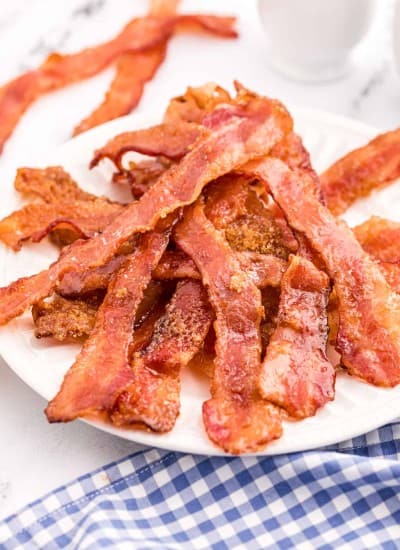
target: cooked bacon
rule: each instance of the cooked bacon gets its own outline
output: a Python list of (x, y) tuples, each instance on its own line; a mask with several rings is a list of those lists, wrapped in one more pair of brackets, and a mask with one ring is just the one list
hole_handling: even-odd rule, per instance
[(28, 198), (36, 198), (47, 203), (54, 203), (80, 201), (97, 199), (98, 197), (81, 189), (68, 173), (61, 166), (53, 166), (42, 169), (38, 168), (18, 168), (14, 184), (16, 190)]
[(0, 130), (0, 152), (21, 117), (28, 107), (38, 98), (44, 94), (90, 77), (98, 73), (120, 56), (128, 52), (141, 52), (155, 48), (165, 43), (175, 30), (182, 28), (186, 30), (193, 28), (197, 30), (202, 29), (207, 32), (224, 37), (236, 37), (237, 33), (233, 28), (235, 18), (193, 14), (159, 17), (145, 17), (133, 19), (125, 27), (114, 39), (97, 46), (85, 49), (76, 54), (62, 55), (58, 53), (51, 54), (37, 70), (30, 71), (18, 77), (0, 88), (0, 118), (2, 122)]
[(216, 335), (216, 355), (214, 376), (211, 390), (212, 398), (203, 404), (203, 420), (210, 439), (224, 450), (234, 454), (259, 450), (269, 441), (280, 436), (282, 431), (280, 415), (275, 407), (262, 399), (258, 391), (257, 384), (260, 373), (261, 342), (259, 329), (262, 316), (261, 293), (251, 280), (243, 273), (239, 264), (229, 246), (206, 217), (201, 202), (185, 211), (184, 219), (175, 229), (175, 238), (184, 251), (192, 257), (201, 273), (203, 282), (207, 287), (209, 298), (216, 315), (215, 329)]
[(104, 300), (97, 313), (95, 325), (90, 336), (83, 346), (77, 358), (65, 377), (60, 390), (56, 396), (49, 404), (46, 410), (46, 414), (50, 422), (67, 421), (98, 411), (107, 411), (112, 408), (117, 397), (132, 381), (132, 371), (129, 364), (129, 348), (132, 341), (135, 316), (142, 299), (143, 294), (151, 279), (151, 274), (168, 243), (169, 231), (155, 231), (143, 236), (140, 244), (133, 254), (127, 257), (126, 261), (112, 279)]
[(187, 368), (191, 370), (197, 376), (210, 380), (213, 378), (214, 374), (215, 348), (215, 344), (216, 338), (213, 326), (211, 325), (210, 329), (204, 341), (204, 343), (200, 351), (193, 356), (192, 360), (188, 363)]
[(127, 185), (131, 188), (132, 195), (135, 199), (139, 198), (152, 186), (171, 164), (166, 159), (157, 158), (137, 162), (139, 163), (130, 162), (127, 170), (118, 171), (113, 174), (112, 179), (113, 183)]
[(400, 222), (393, 221), (374, 216), (353, 229), (354, 234), (364, 250), (382, 262), (394, 263), (400, 261)]
[(96, 166), (102, 159), (108, 158), (123, 172), (122, 158), (126, 152), (136, 152), (152, 156), (161, 156), (173, 160), (178, 160), (184, 156), (201, 133), (201, 124), (205, 116), (222, 103), (231, 103), (232, 99), (224, 89), (211, 83), (197, 88), (188, 88), (184, 95), (171, 100), (164, 116), (163, 123), (149, 129), (126, 132), (116, 136), (100, 149), (96, 151), (90, 165), (92, 167)]
[(190, 147), (201, 134), (202, 130), (200, 125), (186, 122), (180, 122), (179, 125), (165, 124), (164, 123), (150, 128), (127, 132), (117, 135), (108, 142), (100, 149), (96, 150), (90, 164), (91, 169), (95, 166), (104, 158), (109, 158), (122, 172), (124, 169), (122, 161), (124, 155), (128, 152), (135, 152), (151, 156), (163, 156), (172, 160), (178, 160), (186, 154)]
[(206, 184), (250, 160), (268, 152), (282, 137), (292, 129), (292, 120), (281, 104), (276, 101), (254, 96), (244, 104), (243, 97), (238, 96), (236, 105), (218, 108), (205, 119), (207, 134), (198, 140), (191, 151), (186, 155), (178, 165), (172, 167), (164, 173), (154, 186), (137, 201), (129, 205), (99, 234), (70, 248), (47, 270), (35, 276), (18, 281), (7, 287), (0, 289), (0, 324), (3, 324), (20, 314), (33, 303), (50, 294), (65, 274), (70, 271), (81, 272), (104, 265), (115, 255), (123, 244), (135, 234), (151, 230), (159, 220), (182, 207), (195, 201)]
[(112, 422), (120, 427), (136, 423), (143, 423), (156, 432), (167, 432), (173, 428), (180, 409), (180, 370), (187, 365), (203, 344), (213, 318), (213, 314), (208, 303), (206, 292), (199, 281), (184, 280), (178, 283), (176, 291), (163, 316), (157, 321), (151, 342), (146, 348), (134, 355), (132, 362), (133, 382), (118, 398), (111, 415)]
[(225, 236), (232, 248), (237, 251), (251, 251), (263, 254), (270, 254), (283, 259), (287, 259), (290, 252), (297, 251), (298, 243), (278, 207), (274, 204), (266, 204), (265, 197), (259, 195), (260, 189), (255, 186), (250, 186), (251, 179), (238, 176), (234, 174), (230, 174), (219, 179), (208, 186), (206, 190), (207, 201), (205, 207), (205, 212), (207, 216), (217, 229), (224, 230)]
[(336, 343), (336, 349), (341, 355), (342, 362), (349, 372), (371, 383), (381, 386), (394, 386), (400, 382), (400, 298), (388, 285), (377, 263), (364, 252), (351, 231), (343, 222), (339, 222), (330, 212), (314, 195), (313, 190), (315, 183), (308, 174), (300, 171), (292, 171), (280, 161), (275, 159), (266, 159), (247, 167), (246, 172), (259, 176), (267, 185), (276, 201), (285, 213), (289, 223), (295, 230), (305, 235), (313, 249), (318, 252), (325, 263), (328, 272), (333, 280), (338, 301), (339, 327)]
[(68, 300), (56, 294), (51, 301), (41, 301), (34, 305), (32, 309), (32, 315), (35, 327), (34, 333), (37, 338), (47, 337), (51, 336), (55, 339), (61, 342), (66, 341), (81, 341), (89, 336), (94, 326), (98, 308), (102, 297), (96, 295), (86, 299)]
[(152, 276), (156, 279), (165, 280), (170, 280), (183, 278), (198, 279), (202, 278), (193, 260), (182, 251), (178, 249), (176, 250), (166, 250), (166, 251), (154, 271)]
[(150, 15), (157, 16), (169, 15), (173, 13), (176, 13), (180, 0), (151, 0), (150, 4), (149, 13)]
[(368, 196), (372, 191), (386, 186), (400, 177), (400, 128), (380, 135), (375, 138), (366, 145), (351, 152), (336, 162), (321, 175), (321, 182), (328, 208), (336, 215), (341, 214), (359, 198)]
[(163, 123), (175, 125), (184, 122), (188, 122), (200, 124), (206, 114), (214, 110), (216, 106), (222, 103), (231, 103), (232, 99), (226, 90), (214, 83), (211, 82), (198, 87), (188, 87), (184, 95), (173, 98), (169, 103), (163, 118)]
[(326, 357), (326, 347), (328, 327), (327, 320), (327, 305), (330, 288), (328, 275), (317, 269), (308, 259), (293, 255), (290, 259), (289, 266), (282, 279), (281, 294), (276, 327), (271, 336), (262, 367), (260, 382), (260, 390), (264, 398), (283, 408), (293, 417), (302, 418), (314, 415), (316, 410), (334, 397), (335, 370)]
[(88, 238), (102, 231), (123, 209), (123, 205), (111, 202), (103, 198), (98, 198), (88, 201), (77, 201), (66, 203), (35, 203), (27, 205), (0, 221), (0, 240), (16, 251), (20, 250), (23, 243), (27, 241), (38, 242), (54, 230), (67, 227), (72, 231), (72, 238)]
[(74, 136), (98, 125), (130, 113), (138, 104), (142, 96), (145, 84), (154, 77), (155, 73), (164, 60), (166, 55), (166, 44), (161, 44), (154, 48), (141, 52), (131, 53), (129, 52), (122, 55), (118, 58), (116, 66), (116, 74), (108, 90), (102, 103), (86, 118), (80, 122), (73, 132)]

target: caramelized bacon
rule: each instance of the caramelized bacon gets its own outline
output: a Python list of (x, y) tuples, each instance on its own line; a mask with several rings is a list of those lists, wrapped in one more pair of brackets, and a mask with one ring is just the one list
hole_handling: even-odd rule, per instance
[(77, 127), (73, 130), (73, 135), (76, 135), (105, 122), (109, 121), (121, 116), (129, 114), (138, 104), (142, 96), (145, 84), (154, 77), (155, 73), (164, 60), (166, 53), (166, 44), (162, 44), (154, 48), (141, 52), (132, 53), (128, 52), (120, 56), (117, 61), (116, 68), (116, 74), (107, 92), (103, 101), (88, 117), (81, 121)]
[(329, 274), (333, 280), (338, 301), (339, 327), (336, 344), (337, 351), (341, 354), (342, 362), (349, 372), (371, 383), (381, 386), (394, 386), (400, 382), (400, 297), (392, 291), (380, 270), (378, 264), (367, 255), (356, 240), (351, 230), (343, 222), (338, 222), (313, 194), (314, 182), (308, 174), (300, 171), (292, 171), (277, 159), (266, 159), (247, 167), (247, 171), (263, 180), (284, 212), (291, 226), (297, 231), (305, 235), (314, 250), (318, 252), (325, 263)]
[(156, 432), (167, 432), (173, 428), (180, 409), (180, 369), (187, 365), (203, 344), (213, 318), (213, 313), (209, 306), (206, 293), (199, 281), (184, 280), (178, 283), (175, 293), (164, 314), (156, 323), (152, 339), (147, 347), (134, 355), (132, 362), (133, 382), (118, 398), (111, 415), (112, 422), (120, 427), (136, 423), (143, 423)]
[(259, 329), (262, 315), (261, 297), (260, 292), (251, 280), (242, 272), (239, 264), (229, 246), (206, 218), (201, 203), (186, 210), (184, 220), (176, 227), (175, 238), (184, 251), (192, 257), (201, 273), (203, 281), (208, 290), (209, 298), (216, 315), (215, 329), (216, 335), (216, 355), (214, 377), (211, 389), (212, 398), (203, 404), (203, 417), (206, 429), (210, 439), (225, 450), (234, 454), (259, 450), (269, 441), (281, 435), (282, 427), (279, 413), (276, 408), (262, 399), (258, 392), (257, 383), (260, 372), (260, 361), (261, 345)]
[(178, 160), (184, 156), (201, 133), (201, 124), (205, 116), (222, 103), (232, 103), (229, 93), (212, 83), (196, 88), (188, 88), (184, 95), (171, 100), (164, 116), (163, 123), (157, 126), (148, 129), (122, 133), (113, 138), (104, 146), (96, 151), (90, 165), (92, 167), (96, 166), (103, 158), (109, 158), (119, 169), (123, 171), (122, 160), (124, 154), (132, 151), (152, 156), (161, 156), (173, 160)]
[(400, 177), (400, 128), (380, 135), (375, 138), (366, 145), (351, 152), (336, 162), (321, 175), (321, 182), (328, 208), (336, 215), (341, 214), (359, 198), (367, 196), (374, 190), (388, 185)]
[(168, 161), (157, 158), (154, 159), (146, 160), (135, 163), (133, 162), (129, 163), (129, 168), (126, 170), (114, 172), (112, 179), (113, 183), (128, 185), (131, 190), (132, 196), (136, 199), (140, 198), (158, 179), (170, 165)]
[(94, 326), (98, 308), (101, 301), (102, 296), (93, 296), (89, 299), (68, 300), (56, 294), (51, 301), (41, 301), (34, 305), (32, 309), (32, 315), (35, 327), (35, 337), (40, 338), (51, 336), (60, 342), (67, 341), (80, 341), (88, 337)]
[(196, 142), (192, 150), (175, 166), (166, 171), (152, 188), (142, 196), (140, 200), (129, 205), (106, 227), (102, 233), (69, 249), (47, 270), (35, 276), (18, 281), (7, 287), (0, 289), (0, 325), (22, 313), (31, 304), (50, 294), (65, 274), (70, 271), (82, 272), (86, 270), (104, 265), (115, 255), (123, 244), (135, 234), (151, 230), (159, 220), (183, 206), (193, 203), (198, 197), (206, 184), (250, 160), (268, 152), (282, 137), (292, 129), (292, 120), (281, 104), (275, 101), (254, 96), (244, 103), (244, 97), (238, 96), (236, 105), (218, 108), (204, 120), (208, 132)]
[(55, 203), (35, 203), (27, 205), (0, 221), (0, 240), (16, 251), (20, 250), (23, 243), (27, 241), (38, 242), (51, 232), (66, 227), (72, 231), (72, 240), (79, 238), (88, 238), (102, 231), (123, 209), (123, 205), (111, 202), (103, 198), (97, 198), (89, 201), (77, 201), (66, 203), (59, 202)]
[(112, 279), (104, 300), (98, 311), (94, 328), (90, 336), (83, 346), (75, 362), (66, 375), (60, 391), (47, 407), (46, 414), (50, 422), (67, 421), (98, 411), (107, 411), (112, 408), (117, 397), (132, 381), (132, 371), (129, 364), (129, 348), (132, 341), (135, 316), (145, 290), (151, 279), (151, 274), (168, 243), (169, 236), (168, 232), (156, 231), (143, 236), (140, 244), (135, 252), (126, 258), (125, 262)]
[(210, 82), (202, 86), (196, 87), (188, 87), (184, 95), (173, 98), (169, 103), (163, 118), (163, 123), (175, 125), (184, 122), (188, 122), (200, 124), (206, 114), (214, 110), (216, 106), (222, 103), (231, 103), (232, 99), (227, 91), (214, 83)]
[(400, 261), (400, 222), (393, 221), (374, 216), (353, 229), (354, 234), (364, 250), (380, 261), (383, 262), (394, 263)]
[(108, 142), (102, 148), (95, 151), (94, 156), (90, 164), (91, 169), (95, 166), (104, 158), (109, 158), (122, 172), (124, 169), (122, 161), (124, 155), (128, 152), (135, 152), (151, 156), (163, 156), (172, 160), (178, 160), (186, 154), (189, 148), (201, 134), (201, 127), (196, 124), (186, 122), (182, 122), (178, 125), (164, 124), (164, 123), (150, 128), (127, 132), (117, 135)]
[(18, 168), (14, 184), (16, 190), (28, 198), (36, 198), (47, 203), (54, 203), (80, 201), (93, 200), (99, 198), (94, 195), (82, 190), (67, 172), (61, 166), (53, 166), (42, 169), (38, 168)]
[(141, 52), (155, 48), (165, 43), (174, 31), (181, 28), (188, 29), (202, 30), (223, 37), (236, 37), (237, 33), (233, 29), (235, 18), (193, 14), (159, 17), (150, 16), (134, 19), (128, 23), (122, 31), (113, 39), (100, 45), (83, 50), (77, 54), (62, 55), (58, 53), (51, 54), (37, 70), (30, 71), (18, 77), (0, 88), (0, 118), (2, 122), (0, 130), (0, 152), (20, 118), (29, 106), (38, 98), (44, 94), (93, 76), (105, 68), (117, 58), (126, 52)]
[(319, 270), (308, 260), (299, 256), (291, 256), (289, 266), (282, 279), (281, 294), (276, 327), (271, 336), (262, 367), (260, 382), (260, 390), (265, 399), (283, 408), (293, 417), (302, 418), (316, 414), (316, 410), (334, 397), (335, 370), (326, 357), (327, 326), (327, 304), (330, 287), (327, 275)]

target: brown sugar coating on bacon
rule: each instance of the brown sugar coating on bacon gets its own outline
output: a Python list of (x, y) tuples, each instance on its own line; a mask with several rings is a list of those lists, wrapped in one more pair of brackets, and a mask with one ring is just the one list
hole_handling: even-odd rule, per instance
[(128, 52), (119, 57), (116, 64), (116, 74), (108, 90), (102, 103), (74, 129), (73, 135), (76, 135), (105, 122), (109, 121), (121, 116), (129, 114), (138, 104), (142, 96), (145, 84), (154, 77), (157, 70), (164, 60), (166, 53), (166, 45), (162, 44), (151, 49), (141, 52), (132, 53)]
[(210, 439), (225, 450), (234, 454), (259, 450), (269, 441), (281, 435), (282, 427), (279, 413), (276, 408), (262, 399), (258, 392), (257, 383), (260, 372), (261, 343), (259, 329), (262, 313), (261, 297), (260, 292), (251, 280), (242, 272), (239, 264), (229, 246), (206, 217), (201, 203), (186, 210), (184, 220), (176, 227), (175, 240), (196, 263), (209, 294), (209, 298), (216, 315), (215, 329), (216, 335), (216, 355), (214, 376), (211, 390), (212, 398), (203, 404), (203, 417), (206, 429)]
[(142, 237), (141, 243), (132, 255), (127, 257), (126, 261), (112, 279), (104, 300), (98, 311), (94, 328), (74, 363), (66, 375), (60, 390), (56, 396), (49, 404), (46, 410), (46, 414), (50, 422), (69, 421), (93, 412), (110, 410), (119, 394), (132, 382), (132, 373), (129, 363), (129, 349), (131, 345), (136, 312), (142, 300), (143, 294), (151, 279), (151, 274), (168, 243), (169, 236), (168, 232), (156, 231)]
[(32, 315), (35, 327), (34, 333), (37, 338), (52, 337), (60, 342), (69, 341), (81, 341), (89, 336), (94, 326), (97, 312), (102, 296), (92, 296), (86, 299), (68, 300), (56, 294), (51, 301), (41, 301), (33, 306), (32, 311)]
[[(61, 258), (46, 271), (4, 288), (0, 289), (0, 325), (22, 313), (31, 304), (50, 294), (65, 274), (70, 271), (80, 272), (106, 264), (133, 235), (153, 229), (159, 220), (180, 208), (195, 201), (206, 184), (250, 160), (268, 152), (282, 137), (292, 129), (292, 121), (288, 113), (279, 102), (255, 96), (238, 96), (236, 101), (237, 105), (218, 108), (207, 117), (204, 122), (207, 128), (207, 134), (198, 140), (192, 149), (181, 161), (178, 165), (172, 167), (163, 174), (154, 186), (137, 201), (125, 207), (122, 213), (107, 226), (102, 233), (65, 251)], [(26, 293), (28, 287), (30, 292)]]
[(35, 203), (27, 205), (0, 221), (0, 240), (17, 252), (26, 241), (38, 242), (53, 231), (66, 227), (71, 231), (70, 241), (80, 238), (88, 238), (102, 231), (123, 209), (123, 205), (111, 202), (102, 198), (97, 198), (89, 201), (77, 201), (65, 203), (61, 202), (53, 203)]
[(136, 423), (143, 423), (156, 432), (167, 432), (173, 428), (180, 409), (180, 369), (185, 367), (202, 346), (213, 318), (213, 313), (208, 303), (206, 292), (199, 281), (184, 280), (178, 283), (175, 293), (167, 307), (165, 313), (156, 323), (151, 341), (147, 347), (134, 355), (132, 362), (133, 382), (118, 398), (111, 414), (112, 422), (120, 427)]
[(92, 200), (98, 198), (94, 195), (82, 190), (67, 172), (61, 166), (52, 166), (43, 169), (39, 168), (18, 168), (14, 184), (16, 190), (28, 198), (36, 198), (47, 203), (51, 203), (79, 201)]
[(336, 162), (321, 175), (321, 183), (328, 207), (334, 214), (338, 215), (342, 213), (358, 199), (369, 195), (373, 190), (381, 188), (391, 183), (400, 177), (400, 128), (380, 135), (375, 138), (366, 145), (354, 150)]
[(308, 260), (299, 256), (291, 256), (289, 266), (282, 279), (281, 294), (276, 327), (271, 336), (263, 363), (260, 381), (260, 391), (266, 399), (286, 410), (291, 417), (302, 418), (314, 415), (316, 410), (334, 397), (335, 370), (326, 357), (326, 347), (328, 327), (327, 320), (327, 305), (330, 288), (329, 279), (326, 274), (320, 271)]
[(249, 173), (256, 174), (263, 180), (284, 212), (291, 226), (297, 231), (305, 235), (313, 249), (320, 254), (333, 281), (338, 301), (339, 327), (336, 344), (337, 351), (341, 354), (342, 362), (349, 372), (371, 383), (381, 386), (394, 386), (400, 382), (400, 298), (388, 285), (377, 263), (366, 254), (356, 240), (353, 233), (343, 222), (339, 222), (309, 190), (315, 185), (307, 173), (292, 171), (277, 159), (267, 159), (248, 167)]

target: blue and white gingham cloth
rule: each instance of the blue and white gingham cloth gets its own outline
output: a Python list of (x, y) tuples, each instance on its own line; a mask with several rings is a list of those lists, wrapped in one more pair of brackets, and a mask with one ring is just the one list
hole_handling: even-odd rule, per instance
[(48, 550), (64, 548), (76, 550), (107, 548), (127, 550), (270, 549), (365, 549), (381, 548), (388, 550), (400, 549), (400, 421), (366, 435), (325, 450), (267, 458), (245, 457), (235, 458), (194, 456), (156, 450), (141, 452), (88, 474), (34, 502), (0, 524), (0, 548), (6, 550), (18, 548)]

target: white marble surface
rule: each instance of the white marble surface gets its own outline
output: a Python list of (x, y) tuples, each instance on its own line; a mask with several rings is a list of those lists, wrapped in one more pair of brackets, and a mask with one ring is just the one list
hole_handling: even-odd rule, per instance
[[(369, 35), (357, 52), (354, 69), (349, 77), (337, 82), (321, 85), (308, 85), (288, 80), (273, 72), (268, 65), (268, 58), (254, 0), (184, 0), (181, 8), (190, 11), (217, 11), (238, 13), (241, 38), (235, 42), (183, 36), (174, 39), (169, 51), (168, 59), (153, 82), (148, 86), (139, 110), (150, 109), (183, 90), (187, 84), (197, 84), (211, 79), (228, 86), (235, 77), (254, 89), (278, 97), (290, 104), (307, 105), (360, 119), (384, 130), (400, 125), (400, 79), (394, 69), (391, 50), (390, 0), (378, 0), (380, 10)], [(98, 431), (79, 422), (69, 425), (48, 425), (42, 412), (45, 403), (17, 378), (0, 359), (0, 518), (16, 511), (19, 507), (79, 475), (132, 452), (140, 447)], [(112, 36), (131, 17), (146, 10), (145, 0), (71, 0), (64, 2), (49, 0), (14, 0), (10, 3), (0, 0), (0, 81), (4, 81), (39, 63), (47, 53), (54, 50), (73, 51)], [(68, 139), (73, 126), (96, 105), (100, 99), (112, 75), (111, 69), (101, 75), (43, 98), (25, 115), (0, 158), (0, 181), (12, 179), (16, 167), (35, 162), (35, 158)]]

